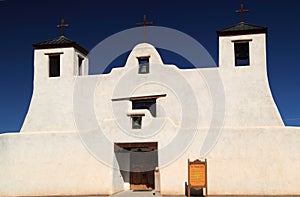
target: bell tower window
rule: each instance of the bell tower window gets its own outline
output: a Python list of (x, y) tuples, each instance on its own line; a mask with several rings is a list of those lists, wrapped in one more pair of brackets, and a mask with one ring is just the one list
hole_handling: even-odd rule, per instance
[(146, 57), (138, 57), (139, 67), (138, 73), (141, 74), (148, 74), (149, 72), (149, 59), (150, 57), (148, 56)]
[(60, 55), (63, 53), (53, 53), (49, 54), (44, 54), (49, 56), (49, 77), (59, 77), (60, 75)]
[(78, 76), (84, 75), (83, 74), (83, 66), (82, 63), (83, 65), (83, 61), (84, 59), (80, 56), (78, 56)]
[(247, 41), (243, 41), (245, 42), (235, 42), (234, 44), (235, 62), (235, 66), (249, 66), (250, 64), (249, 44), (249, 42)]

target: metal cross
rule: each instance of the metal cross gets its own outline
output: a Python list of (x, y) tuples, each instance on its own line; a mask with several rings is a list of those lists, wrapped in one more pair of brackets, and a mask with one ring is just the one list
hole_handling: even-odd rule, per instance
[(244, 14), (245, 12), (249, 12), (249, 10), (245, 9), (244, 10), (244, 6), (245, 5), (241, 4), (241, 9), (239, 10), (235, 10), (236, 13), (240, 13), (241, 21), (242, 22), (244, 22)]
[(60, 25), (57, 25), (57, 28), (61, 28), (61, 33), (63, 37), (64, 35), (64, 31), (65, 27), (69, 27), (69, 24), (65, 24), (64, 22), (64, 18), (63, 20), (62, 18), (61, 23)]
[(147, 22), (146, 17), (146, 15), (144, 15), (144, 21), (142, 22), (136, 23), (137, 26), (144, 26), (144, 42), (146, 42), (146, 26), (149, 25), (153, 25), (153, 22), (151, 21)]

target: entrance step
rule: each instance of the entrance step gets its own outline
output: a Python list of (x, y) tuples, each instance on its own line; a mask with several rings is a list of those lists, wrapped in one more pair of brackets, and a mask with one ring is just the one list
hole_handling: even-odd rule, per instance
[(109, 196), (112, 197), (160, 197), (162, 196), (154, 195), (155, 193), (155, 191), (135, 191), (129, 190), (131, 191), (125, 191)]

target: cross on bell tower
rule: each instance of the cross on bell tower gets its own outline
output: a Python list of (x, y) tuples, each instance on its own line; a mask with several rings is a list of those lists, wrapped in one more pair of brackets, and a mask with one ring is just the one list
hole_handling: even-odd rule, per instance
[(235, 10), (236, 13), (240, 13), (241, 22), (244, 22), (244, 13), (249, 12), (249, 10), (245, 9), (244, 8), (244, 4), (241, 4), (241, 9), (239, 10)]
[(61, 28), (61, 36), (64, 36), (64, 31), (65, 27), (69, 27), (69, 24), (65, 24), (64, 22), (64, 18), (63, 20), (62, 18), (61, 23), (60, 25), (57, 25), (57, 28)]
[(142, 22), (136, 23), (137, 26), (144, 26), (144, 42), (146, 42), (146, 26), (149, 25), (153, 25), (153, 21), (151, 21), (147, 22), (146, 17), (146, 15), (144, 15), (144, 21)]

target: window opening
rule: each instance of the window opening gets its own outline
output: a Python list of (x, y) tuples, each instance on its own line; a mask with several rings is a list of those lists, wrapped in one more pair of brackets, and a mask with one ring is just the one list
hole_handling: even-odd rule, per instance
[(243, 42), (241, 43), (234, 43), (235, 59), (235, 65), (238, 66), (246, 66), (250, 65), (249, 50), (249, 42)]
[(49, 77), (59, 77), (60, 75), (60, 55), (49, 55)]
[(139, 66), (139, 72), (137, 73), (141, 74), (145, 74), (149, 73), (149, 58), (151, 57), (140, 57), (138, 58)]

